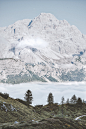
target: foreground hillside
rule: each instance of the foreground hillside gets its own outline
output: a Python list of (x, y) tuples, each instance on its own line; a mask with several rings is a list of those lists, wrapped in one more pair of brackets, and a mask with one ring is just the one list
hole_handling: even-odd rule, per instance
[(13, 83), (13, 84), (17, 83), (34, 81), (53, 82), (75, 81), (86, 81), (86, 35), (83, 35), (78, 29), (78, 28), (73, 25), (71, 25), (65, 20), (60, 20), (56, 19), (56, 17), (49, 13), (41, 13), (40, 15), (32, 20), (28, 19), (26, 19), (18, 21), (13, 24), (8, 26), (9, 27), (1, 27), (0, 30), (0, 82), (7, 83)]
[(54, 129), (52, 128), (59, 129), (68, 129), (66, 128), (73, 129), (85, 129), (86, 127), (86, 119), (84, 116), (80, 121), (76, 120), (75, 119), (75, 118), (82, 115), (86, 115), (86, 104), (83, 104), (81, 107), (73, 105), (64, 104), (63, 112), (63, 116), (62, 113), (62, 109), (61, 105), (55, 104), (48, 105), (42, 106), (44, 105), (40, 105), (34, 106), (36, 107), (30, 106), (28, 107), (24, 101), (19, 102), (20, 100), (21, 99), (16, 99), (10, 98), (10, 97), (6, 99), (0, 96), (0, 127), (2, 127), (2, 129), (25, 129), (23, 128), (30, 129), (49, 129)]
[(38, 122), (39, 121), (35, 122), (30, 122), (32, 121), (18, 123), (16, 124), (11, 123), (11, 125), (9, 124), (6, 125), (6, 124), (2, 126), (2, 129), (86, 129), (86, 125), (80, 124), (79, 122), (75, 121), (65, 118), (61, 118), (55, 117), (56, 118), (52, 118), (44, 119)]

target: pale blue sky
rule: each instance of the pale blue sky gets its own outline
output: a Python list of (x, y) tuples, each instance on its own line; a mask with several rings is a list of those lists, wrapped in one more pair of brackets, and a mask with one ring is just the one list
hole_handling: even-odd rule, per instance
[(71, 25), (75, 25), (83, 34), (86, 34), (86, 0), (0, 0), (0, 27), (8, 26), (8, 25), (12, 24), (18, 20), (27, 19), (32, 19), (36, 17), (41, 13), (43, 12), (46, 13), (51, 13), (59, 20), (64, 20), (64, 19), (68, 21)]

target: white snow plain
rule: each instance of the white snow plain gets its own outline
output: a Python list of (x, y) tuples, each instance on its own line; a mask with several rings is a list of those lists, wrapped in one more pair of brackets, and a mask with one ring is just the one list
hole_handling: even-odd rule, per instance
[(70, 99), (74, 94), (78, 97), (81, 97), (82, 99), (83, 101), (83, 99), (86, 100), (86, 82), (79, 82), (63, 83), (44, 83), (32, 82), (30, 83), (24, 83), (12, 85), (13, 84), (4, 84), (0, 83), (0, 92), (7, 93), (9, 93), (9, 96), (13, 98), (17, 98), (24, 99), (25, 94), (28, 89), (31, 90), (33, 98), (32, 106), (33, 104), (33, 106), (41, 104), (45, 105), (46, 103), (47, 105), (47, 98), (50, 92), (52, 93), (54, 97), (54, 101), (55, 103), (59, 103), (60, 104), (62, 96), (64, 96), (65, 100), (65, 103), (68, 97)]

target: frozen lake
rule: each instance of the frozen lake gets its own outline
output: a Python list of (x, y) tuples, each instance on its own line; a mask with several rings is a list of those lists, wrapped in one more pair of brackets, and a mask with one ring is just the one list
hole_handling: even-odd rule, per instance
[(38, 83), (32, 82), (34, 83), (24, 83), (12, 85), (13, 84), (4, 84), (0, 83), (0, 92), (6, 93), (10, 93), (9, 94), (10, 97), (24, 99), (25, 94), (28, 89), (32, 91), (33, 99), (32, 105), (34, 105), (43, 104), (43, 105), (47, 104), (47, 98), (50, 92), (53, 94), (54, 98), (54, 102), (56, 103), (60, 103), (61, 101), (62, 96), (64, 96), (66, 102), (67, 98), (71, 99), (70, 98), (75, 94), (77, 97), (81, 97), (82, 99), (83, 101), (83, 99), (86, 100), (86, 82), (79, 82), (63, 83)]

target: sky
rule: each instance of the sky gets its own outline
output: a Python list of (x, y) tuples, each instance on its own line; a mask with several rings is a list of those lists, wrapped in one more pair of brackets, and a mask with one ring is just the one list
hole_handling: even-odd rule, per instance
[(0, 92), (4, 93), (8, 93), (10, 97), (14, 98), (16, 98), (14, 99), (19, 98), (24, 100), (25, 94), (28, 89), (32, 92), (33, 99), (32, 104), (33, 106), (38, 105), (43, 105), (41, 104), (46, 105), (47, 103), (47, 99), (50, 92), (51, 94), (52, 92), (53, 96), (54, 103), (58, 103), (61, 104), (61, 98), (64, 96), (65, 101), (63, 102), (66, 102), (68, 98), (71, 99), (71, 97), (75, 94), (77, 98), (80, 97), (83, 101), (83, 98), (86, 102), (86, 82), (79, 82), (63, 83), (37, 83), (31, 82), (33, 83), (24, 83), (12, 85), (13, 84), (0, 84)]
[(8, 25), (12, 24), (17, 21), (19, 20), (28, 19), (33, 19), (39, 15), (41, 13), (50, 13), (54, 15), (58, 20), (64, 20), (64, 19), (68, 21), (70, 25), (75, 25), (82, 33), (86, 35), (86, 0), (0, 0), (0, 27), (8, 26)]

